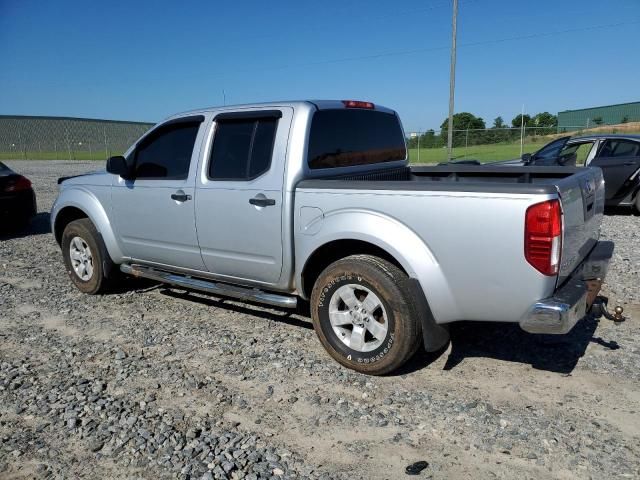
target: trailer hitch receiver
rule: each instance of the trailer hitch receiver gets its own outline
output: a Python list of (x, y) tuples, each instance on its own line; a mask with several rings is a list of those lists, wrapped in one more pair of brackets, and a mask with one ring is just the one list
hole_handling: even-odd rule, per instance
[(592, 312), (597, 318), (602, 316), (609, 320), (613, 321), (616, 324), (620, 324), (626, 320), (626, 318), (623, 314), (624, 310), (622, 306), (616, 306), (614, 309), (614, 313), (607, 311), (608, 297), (598, 296), (595, 300), (592, 306)]

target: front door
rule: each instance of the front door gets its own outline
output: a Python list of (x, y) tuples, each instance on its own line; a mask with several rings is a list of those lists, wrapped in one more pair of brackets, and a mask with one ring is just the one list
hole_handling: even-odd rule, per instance
[(605, 181), (605, 196), (607, 200), (626, 195), (628, 193), (626, 188), (623, 188), (628, 179), (640, 168), (640, 142), (636, 142), (624, 139), (609, 139), (604, 142), (595, 158), (591, 161), (590, 166), (597, 166), (602, 168), (603, 174)]
[(140, 141), (127, 160), (132, 163), (133, 179), (127, 180), (117, 177), (112, 184), (112, 202), (116, 233), (126, 256), (138, 260), (192, 269), (205, 270), (197, 240), (195, 221), (195, 177), (203, 116), (194, 116), (171, 121), (158, 127)]
[(282, 187), (288, 138), (293, 109), (284, 107), (276, 109), (245, 110), (218, 114), (214, 119), (214, 130), (197, 184), (196, 199), (196, 218), (199, 242), (203, 259), (209, 272), (230, 279), (275, 285), (280, 278), (283, 258), (282, 239), (283, 204), (284, 194)]

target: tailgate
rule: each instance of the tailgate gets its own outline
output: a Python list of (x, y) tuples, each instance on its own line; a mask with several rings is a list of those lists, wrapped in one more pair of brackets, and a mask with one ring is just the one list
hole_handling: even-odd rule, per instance
[(602, 172), (599, 168), (588, 167), (555, 183), (560, 196), (563, 213), (563, 235), (561, 259), (558, 284), (560, 284), (578, 267), (595, 245), (599, 237), (599, 232), (604, 208), (605, 192)]

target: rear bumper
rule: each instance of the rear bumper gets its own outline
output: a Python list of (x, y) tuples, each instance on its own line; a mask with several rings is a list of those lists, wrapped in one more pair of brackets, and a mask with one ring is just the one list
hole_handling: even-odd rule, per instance
[(36, 199), (33, 189), (29, 189), (8, 195), (0, 195), (0, 218), (21, 219), (30, 218), (36, 214)]
[(586, 313), (598, 292), (601, 281), (605, 278), (613, 251), (614, 246), (613, 242), (604, 241), (598, 242), (580, 266), (575, 270), (570, 278), (555, 292), (553, 296), (536, 302), (525, 317), (520, 322), (521, 328), (529, 333), (560, 334), (568, 333)]

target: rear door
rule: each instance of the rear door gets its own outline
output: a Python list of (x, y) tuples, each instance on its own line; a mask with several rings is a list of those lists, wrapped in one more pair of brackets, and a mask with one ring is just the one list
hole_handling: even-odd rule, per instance
[(198, 177), (196, 197), (196, 218), (199, 244), (204, 262), (208, 271), (218, 276), (236, 280), (262, 283), (272, 285), (279, 281), (282, 269), (283, 249), (282, 228), (283, 180), (289, 132), (293, 110), (289, 107), (267, 108), (220, 113), (214, 117), (213, 134), (204, 157), (203, 167)]
[(602, 168), (605, 180), (606, 196), (607, 200), (626, 195), (625, 183), (640, 167), (640, 142), (636, 142), (628, 139), (609, 139), (604, 141), (597, 155), (592, 161), (590, 165)]
[(112, 202), (116, 231), (125, 255), (133, 259), (191, 269), (205, 270), (197, 240), (194, 205), (195, 175), (202, 134), (200, 129), (204, 116), (191, 116), (168, 122), (156, 128), (140, 141), (128, 159), (135, 173), (132, 181), (117, 177), (112, 184)]

